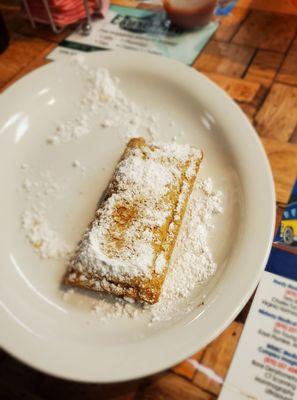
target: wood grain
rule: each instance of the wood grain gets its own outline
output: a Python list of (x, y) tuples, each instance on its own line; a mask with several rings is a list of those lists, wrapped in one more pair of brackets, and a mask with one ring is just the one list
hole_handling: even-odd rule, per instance
[(143, 388), (136, 396), (135, 400), (187, 400), (215, 400), (215, 397), (211, 394), (206, 392), (202, 389), (195, 386), (186, 380), (174, 374), (169, 372), (154, 380), (149, 384)]
[(253, 0), (251, 4), (251, 8), (257, 10), (269, 11), (272, 12), (284, 14), (297, 15), (297, 10), (296, 6), (293, 5), (291, 0), (272, 1), (270, 0), (269, 1), (265, 0)]
[(17, 34), (13, 36), (10, 46), (0, 57), (0, 87), (2, 86), (10, 80), (25, 67), (35, 59), (38, 58), (42, 58), (51, 50), (53, 45), (49, 42), (38, 38), (30, 38)]
[(245, 46), (237, 45), (233, 43), (224, 43), (212, 40), (207, 45), (202, 53), (193, 64), (194, 68), (200, 71), (222, 74), (223, 75), (235, 77), (241, 77), (254, 54), (254, 49)]
[(152, 3), (148, 3), (142, 2), (138, 4), (137, 8), (145, 9), (155, 11), (163, 11), (164, 9), (162, 5), (163, 4)]
[(242, 310), (238, 315), (235, 320), (240, 323), (244, 324), (246, 320), (250, 309), (256, 292), (256, 289), (245, 306)]
[(254, 98), (250, 104), (256, 108), (258, 110), (263, 103), (264, 100), (268, 92), (268, 89), (264, 87), (266, 86), (261, 85), (260, 86)]
[(284, 210), (285, 210), (285, 205), (279, 204), (278, 204), (276, 208), (276, 231), (279, 226), (281, 222)]
[(0, 87), (0, 93), (7, 89), (10, 86), (27, 74), (42, 66), (47, 64), (51, 62), (50, 61), (43, 58), (39, 58), (35, 59), (27, 65), (27, 66), (23, 68), (15, 75), (1, 87), (1, 84)]
[(242, 7), (247, 8), (255, 10), (267, 11), (276, 13), (293, 15), (297, 15), (297, 8), (293, 5), (291, 0), (239, 0), (238, 6)]
[(276, 78), (277, 81), (290, 84), (297, 86), (297, 35), (286, 57)]
[(297, 127), (296, 127), (293, 134), (292, 135), (290, 139), (290, 142), (293, 143), (297, 143)]
[(249, 67), (245, 76), (246, 79), (251, 81), (260, 83), (263, 87), (269, 87), (273, 81), (284, 57), (282, 54), (271, 51), (263, 50), (258, 50), (250, 66)]
[(221, 18), (219, 27), (215, 33), (214, 38), (219, 41), (228, 42), (229, 42), (237, 31), (240, 25), (247, 15), (248, 11), (244, 8), (237, 7), (233, 9), (233, 10), (228, 16)]
[(34, 37), (38, 37), (45, 40), (55, 42), (53, 43), (58, 43), (71, 33), (76, 25), (74, 25), (72, 29), (69, 27), (64, 28), (61, 32), (57, 34), (53, 33), (50, 26), (49, 25), (41, 24), (37, 24), (37, 28), (33, 28), (28, 20), (25, 19), (19, 29), (20, 30), (17, 31), (23, 35)]
[(277, 140), (268, 138), (261, 138), (263, 144), (269, 159), (273, 174), (276, 192), (276, 198), (279, 203), (285, 204), (287, 203), (291, 193), (292, 187), (295, 181), (297, 174), (297, 144), (281, 142)]
[(257, 110), (255, 106), (242, 102), (237, 101), (237, 103), (239, 106), (249, 119), (251, 123), (253, 123), (255, 114)]
[(216, 83), (222, 88), (235, 100), (241, 102), (250, 103), (256, 98), (257, 94), (261, 87), (260, 87), (259, 83), (246, 81), (246, 80), (236, 78), (232, 78), (217, 74), (211, 73), (206, 73), (207, 76)]
[(111, 1), (113, 5), (117, 5), (127, 7), (132, 7), (136, 8), (139, 4), (139, 1), (135, 0), (113, 0)]
[(296, 127), (297, 121), (297, 87), (296, 87), (275, 83), (272, 87), (270, 92), (255, 119), (256, 127), (258, 132), (261, 136), (273, 138), (283, 142), (288, 142)]
[(237, 5), (237, 7), (243, 8), (249, 10), (251, 7), (252, 0), (238, 0)]
[[(224, 379), (226, 375), (243, 328), (242, 324), (234, 321), (222, 334), (207, 347), (201, 362), (202, 366), (209, 368), (220, 378)], [(218, 396), (222, 386), (210, 378), (204, 373), (198, 371), (194, 378), (193, 383), (206, 391)]]
[(272, 50), (285, 53), (289, 47), (295, 35), (297, 27), (297, 16), (276, 14), (257, 11), (252, 11), (242, 25), (234, 37), (232, 42), (243, 45), (246, 45), (266, 50)]
[[(192, 380), (196, 371), (196, 370), (192, 363), (188, 362), (188, 360), (183, 361), (183, 362), (172, 368), (172, 371), (177, 374), (189, 379), (190, 380)], [(199, 362), (200, 362), (202, 358), (204, 353), (204, 349), (194, 354), (191, 358)]]

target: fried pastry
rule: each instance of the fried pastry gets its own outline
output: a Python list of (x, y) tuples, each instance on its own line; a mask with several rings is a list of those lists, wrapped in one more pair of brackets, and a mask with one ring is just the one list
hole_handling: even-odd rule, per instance
[(65, 284), (98, 291), (105, 291), (121, 297), (127, 297), (152, 304), (158, 302), (171, 257), (192, 188), (203, 156), (201, 151), (188, 145), (171, 144), (149, 144), (142, 137), (130, 140), (117, 166), (106, 191), (99, 205), (94, 218), (77, 247), (76, 251), (69, 264), (64, 280)]

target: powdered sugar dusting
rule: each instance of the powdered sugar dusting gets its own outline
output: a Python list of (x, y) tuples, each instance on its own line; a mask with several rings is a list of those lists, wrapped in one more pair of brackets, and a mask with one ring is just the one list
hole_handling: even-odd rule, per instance
[[(171, 188), (175, 187), (179, 190), (182, 166), (187, 172), (186, 163), (193, 159), (195, 163), (201, 158), (201, 152), (187, 145), (173, 145), (161, 144), (157, 147), (144, 144), (140, 147), (128, 147), (125, 156), (118, 164), (111, 185), (117, 188), (97, 211), (97, 217), (85, 235), (71, 263), (71, 269), (78, 270), (80, 274), (99, 274), (107, 279), (116, 279), (124, 282), (126, 278), (142, 277), (151, 278), (155, 255), (154, 243), (158, 238), (156, 228), (162, 227), (172, 212), (172, 204), (166, 200), (165, 196)], [(166, 262), (164, 255), (157, 260), (155, 271), (160, 274), (165, 266)], [(193, 176), (196, 172), (190, 164)]]
[(49, 198), (56, 197), (60, 190), (59, 186), (52, 176), (50, 171), (46, 170), (39, 174), (39, 179), (33, 179), (27, 176), (25, 176), (22, 182), (22, 188), (27, 200), (30, 201), (35, 200), (35, 202), (43, 207), (45, 207), (46, 200)]
[[(65, 259), (71, 251), (71, 247), (66, 242), (57, 232), (47, 218), (47, 212), (50, 204), (52, 204), (54, 199), (58, 198), (61, 191), (61, 188), (53, 178), (49, 170), (39, 173), (39, 179), (33, 179), (27, 176), (24, 177), (21, 187), (25, 198), (24, 202), (27, 206), (21, 217), (21, 226), (29, 243), (31, 244), (35, 251), (41, 258), (46, 259), (50, 258), (55, 259), (61, 258)], [(24, 169), (21, 165), (21, 169), (24, 170)]]
[[(144, 316), (149, 319), (150, 323), (156, 323), (180, 317), (186, 312), (190, 312), (197, 304), (194, 293), (196, 289), (211, 278), (215, 272), (217, 267), (208, 244), (208, 235), (212, 228), (213, 217), (223, 211), (221, 206), (222, 192), (214, 189), (212, 180), (209, 178), (205, 179), (198, 179), (194, 187), (188, 206), (181, 231), (177, 242), (171, 265), (164, 284), (162, 294), (159, 302), (153, 305), (142, 305), (138, 303), (132, 304), (126, 309), (127, 303), (121, 299), (117, 299), (111, 304), (108, 297), (102, 297), (93, 310), (98, 316), (106, 321), (116, 318), (137, 318)], [(162, 263), (162, 258), (160, 258), (160, 266)]]
[(212, 220), (214, 215), (222, 212), (221, 201), (222, 194), (221, 191), (214, 191), (212, 180), (209, 178), (204, 180), (197, 180), (196, 184), (192, 193), (175, 253), (170, 269), (164, 284), (161, 298), (159, 303), (151, 307), (151, 320), (155, 322), (169, 319), (177, 313), (181, 302), (186, 306), (188, 312), (194, 307), (194, 300), (189, 298), (196, 287), (209, 279), (215, 272), (217, 267), (208, 244), (208, 236), (209, 232), (212, 228)]
[(22, 226), (26, 234), (27, 238), (35, 250), (43, 259), (50, 258), (57, 258), (64, 257), (70, 252), (70, 248), (58, 235), (50, 226), (44, 215), (40, 212), (34, 211), (25, 211), (22, 216)]
[(139, 318), (144, 312), (144, 310), (136, 304), (132, 303), (130, 298), (123, 299), (115, 298), (110, 295), (99, 294), (98, 299), (93, 302), (91, 312), (96, 315), (97, 319), (99, 317), (101, 321), (108, 323), (109, 321), (114, 320), (120, 318)]
[(159, 274), (161, 274), (162, 273), (164, 268), (166, 264), (166, 259), (163, 253), (161, 253), (157, 258), (155, 264), (155, 272)]
[[(140, 129), (147, 134), (147, 138), (154, 139), (158, 136), (157, 121), (157, 117), (153, 112), (138, 105), (127, 97), (119, 88), (119, 79), (111, 76), (108, 70), (104, 68), (94, 69), (88, 68), (85, 63), (83, 56), (73, 57), (72, 61), (85, 85), (85, 92), (74, 107), (76, 109), (74, 116), (62, 122), (58, 122), (55, 130), (47, 139), (47, 143), (53, 145), (58, 145), (79, 139), (94, 130), (103, 130), (107, 131), (111, 128), (116, 129), (118, 134), (125, 140), (138, 136)], [(95, 122), (99, 120), (99, 124)]]

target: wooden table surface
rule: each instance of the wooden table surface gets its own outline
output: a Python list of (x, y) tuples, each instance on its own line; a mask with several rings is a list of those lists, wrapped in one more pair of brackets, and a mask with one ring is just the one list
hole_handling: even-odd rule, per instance
[[(297, 173), (297, 10), (289, 0), (240, 0), (230, 16), (224, 18), (219, 28), (195, 61), (193, 67), (204, 73), (228, 92), (247, 115), (256, 128), (268, 155), (274, 176), (277, 198), (277, 223), (287, 201)], [(0, 399), (7, 399), (112, 399), (122, 400), (143, 399), (148, 400), (171, 399), (181, 400), (185, 399), (208, 400), (217, 399), (221, 387), (209, 379), (186, 361), (170, 370), (152, 377), (127, 383), (110, 385), (97, 385), (73, 383), (51, 377), (33, 370), (12, 358), (4, 352), (0, 352)], [(46, 26), (35, 30), (22, 18), (19, 7), (9, 0), (0, 0), (0, 8), (11, 34), (11, 44), (4, 54), (0, 55), (0, 92), (30, 71), (46, 63), (44, 58), (69, 31), (54, 36)], [(213, 369), (220, 377), (224, 378), (241, 334), (251, 300), (238, 317), (217, 339), (193, 356), (202, 365)], [(129, 0), (117, 0), (112, 3), (134, 7), (144, 7), (139, 1)]]

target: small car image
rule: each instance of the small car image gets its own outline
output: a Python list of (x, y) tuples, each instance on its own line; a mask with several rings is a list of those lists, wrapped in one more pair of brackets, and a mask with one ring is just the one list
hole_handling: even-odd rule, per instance
[(280, 236), (285, 244), (290, 245), (297, 241), (297, 201), (294, 202), (289, 204), (284, 212), (283, 217), (281, 224), (281, 227)]

